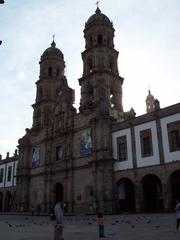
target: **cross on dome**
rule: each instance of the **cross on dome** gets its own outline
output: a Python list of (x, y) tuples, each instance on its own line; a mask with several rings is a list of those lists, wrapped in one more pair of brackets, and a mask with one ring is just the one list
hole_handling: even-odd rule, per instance
[(53, 42), (51, 43), (51, 47), (55, 47), (54, 48), (56, 47), (56, 44), (54, 40), (55, 40), (55, 33), (53, 36)]
[(99, 5), (99, 2), (101, 1), (97, 1), (96, 4), (98, 9)]

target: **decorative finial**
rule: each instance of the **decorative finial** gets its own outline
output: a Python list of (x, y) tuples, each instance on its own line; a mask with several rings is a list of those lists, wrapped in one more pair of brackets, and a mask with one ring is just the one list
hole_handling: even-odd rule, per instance
[(51, 47), (54, 47), (55, 49), (56, 45), (56, 44), (54, 40), (55, 38), (55, 33), (53, 36), (53, 42), (51, 43)]

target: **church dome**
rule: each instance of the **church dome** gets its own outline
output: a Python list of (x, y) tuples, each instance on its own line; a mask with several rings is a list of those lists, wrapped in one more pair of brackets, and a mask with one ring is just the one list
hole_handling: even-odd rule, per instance
[(105, 14), (101, 13), (101, 11), (98, 7), (95, 12), (96, 13), (92, 15), (88, 20), (85, 25), (86, 27), (94, 23), (101, 23), (102, 25), (102, 21), (103, 22), (110, 25), (111, 26), (112, 26), (112, 22), (110, 20)]
[(63, 53), (62, 53), (60, 49), (56, 48), (56, 42), (55, 44), (54, 39), (52, 43), (51, 42), (51, 47), (47, 48), (44, 52), (41, 57), (41, 59), (52, 57), (56, 57), (64, 59)]

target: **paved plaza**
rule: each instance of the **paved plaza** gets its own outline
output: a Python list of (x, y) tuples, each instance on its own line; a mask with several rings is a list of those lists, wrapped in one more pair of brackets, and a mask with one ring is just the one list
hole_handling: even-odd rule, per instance
[[(177, 233), (175, 230), (175, 225), (176, 221), (175, 214), (132, 214), (127, 215), (121, 214), (123, 215), (116, 215), (106, 216), (105, 231), (106, 239), (111, 240), (180, 240), (180, 231)], [(46, 216), (36, 216), (14, 215), (0, 215), (0, 240), (53, 240), (53, 222)], [(64, 233), (64, 240), (98, 240), (98, 234), (97, 225), (95, 220), (95, 216), (65, 216), (64, 226), (65, 224)]]

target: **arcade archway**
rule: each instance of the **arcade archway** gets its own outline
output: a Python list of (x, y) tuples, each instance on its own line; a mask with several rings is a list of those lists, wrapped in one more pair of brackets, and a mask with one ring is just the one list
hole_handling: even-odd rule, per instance
[(11, 192), (8, 191), (5, 196), (5, 200), (4, 205), (5, 206), (4, 210), (7, 211), (11, 211), (12, 197)]
[(118, 181), (117, 185), (118, 203), (118, 208), (119, 212), (135, 211), (135, 201), (134, 186), (132, 182), (132, 181), (127, 178), (124, 178), (119, 181)]
[(3, 193), (0, 192), (0, 211), (3, 211)]
[(143, 177), (142, 181), (143, 199), (143, 210), (150, 211), (158, 211), (163, 210), (164, 206), (163, 198), (162, 193), (162, 187), (160, 179), (156, 176), (152, 174), (150, 174)]
[(177, 200), (179, 200), (180, 202), (180, 170), (177, 170), (175, 171), (171, 174), (170, 179), (171, 191), (172, 201), (173, 207), (174, 207), (176, 199)]

